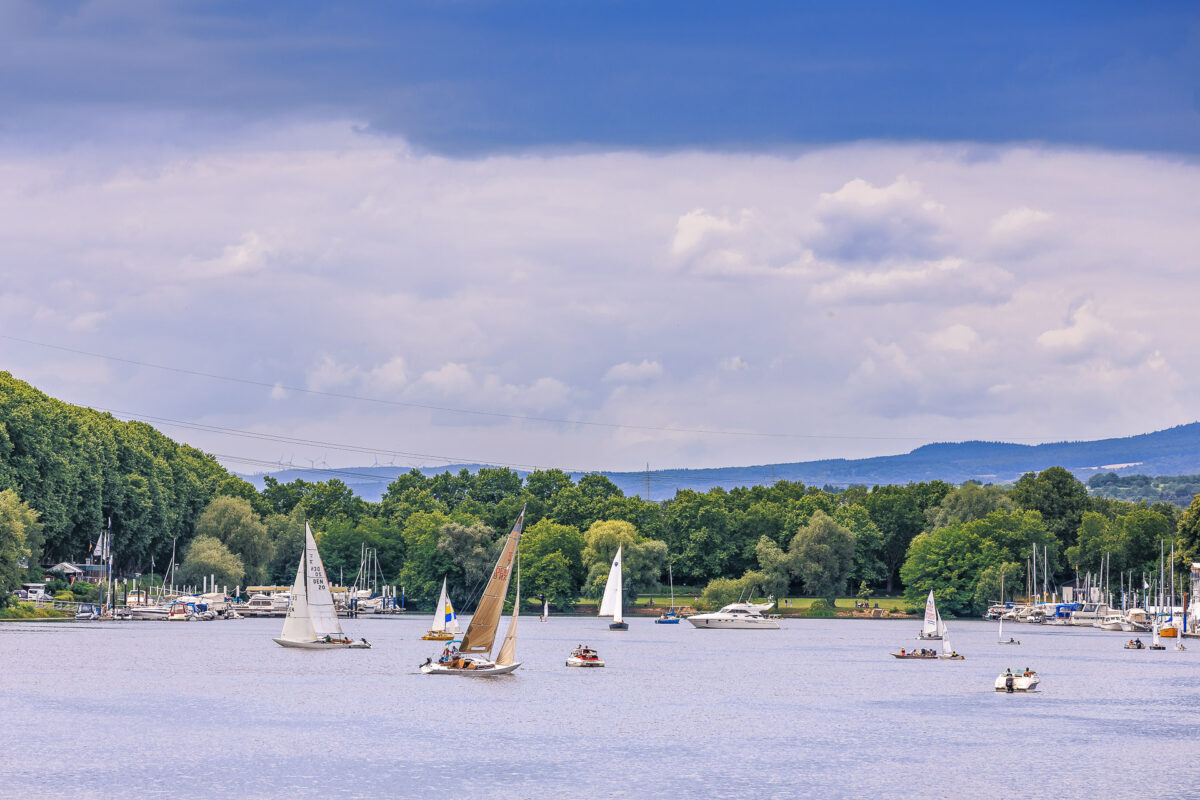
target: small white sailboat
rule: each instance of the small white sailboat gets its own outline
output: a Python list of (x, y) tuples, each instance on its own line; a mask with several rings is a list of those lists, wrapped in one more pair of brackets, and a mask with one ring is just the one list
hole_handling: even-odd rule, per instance
[(937, 610), (933, 592), (931, 589), (927, 599), (923, 626), (919, 633), (917, 638), (923, 640), (940, 640), (942, 637), (940, 628), (941, 622)]
[(669, 563), (670, 606), (667, 612), (661, 614), (659, 618), (655, 620), (656, 624), (678, 624), (681, 618), (675, 610), (673, 588), (673, 572), (672, 565)]
[(418, 669), (425, 674), (484, 677), (511, 673), (521, 665), (513, 660), (517, 627), (519, 596), (499, 657), (493, 662), (491, 656), (522, 530), (525, 512), (523, 508), (502, 549), (482, 597), (459, 647), (447, 647), (437, 661), (428, 658)]
[(542, 613), (539, 619), (540, 622), (548, 622), (549, 618), (549, 611), (548, 598), (543, 597), (543, 608)]
[(613, 616), (613, 621), (609, 626), (609, 630), (628, 630), (628, 624), (623, 621), (622, 609), (623, 581), (622, 561), (623, 545), (619, 545), (618, 550), (614, 557), (606, 584), (600, 609), (599, 616)]
[(273, 640), (285, 648), (324, 649), (369, 648), (370, 644), (365, 639), (355, 642), (342, 631), (325, 571), (310, 527), (306, 520), (305, 546), (301, 555), (281, 636)]
[(454, 639), (460, 632), (457, 616), (448, 595), (447, 580), (444, 576), (441, 592), (430, 629), (420, 638), (427, 640), (445, 641)]
[(939, 658), (943, 660), (965, 660), (965, 657), (953, 649), (950, 643), (948, 631), (943, 621), (941, 624), (941, 651)]

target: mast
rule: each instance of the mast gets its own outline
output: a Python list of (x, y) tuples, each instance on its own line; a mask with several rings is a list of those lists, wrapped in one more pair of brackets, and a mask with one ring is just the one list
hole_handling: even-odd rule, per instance
[(506, 540), (484, 592), (459, 649), (460, 653), (490, 653), (493, 646), (504, 601), (506, 597), (512, 569), (524, 521), (525, 511), (524, 507)]

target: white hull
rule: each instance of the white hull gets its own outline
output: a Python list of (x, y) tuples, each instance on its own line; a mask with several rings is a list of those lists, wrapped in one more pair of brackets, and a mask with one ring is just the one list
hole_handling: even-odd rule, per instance
[(278, 638), (272, 640), (282, 646), (288, 648), (319, 650), (342, 649), (368, 649), (372, 646), (363, 640), (346, 643), (342, 642), (302, 641), (296, 641)]
[(735, 618), (714, 618), (716, 615), (699, 615), (686, 618), (695, 628), (710, 629), (753, 629), (776, 630), (780, 627), (776, 620), (768, 618), (741, 617)]
[(586, 660), (573, 657), (569, 657), (566, 661), (566, 666), (571, 667), (591, 668), (598, 667), (604, 667), (606, 663), (602, 660)]
[(940, 641), (942, 638), (942, 636), (938, 634), (929, 634), (919, 633), (917, 637), (915, 637), (919, 640), (934, 641)]
[[(1036, 675), (1027, 677), (1023, 675), (1013, 675), (1014, 683), (1014, 691), (1019, 692), (1035, 691), (1040, 682), (1040, 678)], [(1006, 675), (999, 675), (995, 682), (995, 691), (1002, 692), (1007, 692), (1006, 681)]]
[(428, 663), (421, 665), (420, 670), (423, 674), (436, 675), (457, 675), (475, 677), (482, 677), (502, 675), (511, 673), (521, 666), (521, 662), (508, 665), (498, 665), (493, 662), (475, 662), (480, 665), (470, 669), (457, 669), (448, 667), (435, 663)]

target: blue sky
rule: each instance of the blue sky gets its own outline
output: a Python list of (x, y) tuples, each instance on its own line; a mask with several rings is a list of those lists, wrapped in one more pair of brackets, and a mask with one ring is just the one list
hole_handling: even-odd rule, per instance
[(1200, 142), (1200, 19), (1194, 3), (833, 4), (797, 3), (285, 3), (146, 3), (5, 5), (8, 79), (1, 90), (10, 141), (31, 134), (19, 121), (27, 114), (54, 122), (61, 136), (88, 136), (83, 119), (103, 129), (129, 114), (181, 115), (181, 127), (212, 131), (282, 119), (352, 119), (437, 152), (476, 155), (511, 149), (580, 146), (655, 148), (759, 149), (861, 140), (1043, 141), (1110, 148), (1195, 152)]
[(0, 365), (59, 398), (144, 418), (246, 470), (266, 462), (437, 465), (454, 460), (604, 470), (754, 464), (902, 452), (929, 441), (1081, 439), (1133, 434), (1195, 420), (1200, 386), (1200, 290), (1199, 25), (1195, 4), (1125, 4), (505, 3), (0, 3)]

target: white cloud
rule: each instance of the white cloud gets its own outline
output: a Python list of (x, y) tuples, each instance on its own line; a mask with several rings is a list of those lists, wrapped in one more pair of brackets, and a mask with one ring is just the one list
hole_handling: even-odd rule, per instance
[[(759, 463), (907, 449), (922, 438), (1084, 438), (1189, 422), (1200, 387), (1200, 353), (1188, 344), (1196, 337), (1200, 165), (1176, 157), (1021, 147), (861, 144), (787, 155), (629, 152), (504, 156), (466, 160), (422, 155), (391, 139), (354, 134), (345, 126), (279, 131), (225, 150), (159, 151), (144, 144), (39, 155), (0, 153), (1, 322), (25, 338), (257, 382), (246, 387), (112, 362), (89, 372), (72, 359), (50, 369), (43, 350), (0, 339), (4, 367), (67, 400), (235, 427), (283, 429), (299, 438), (388, 445), (397, 450), (569, 467)], [(265, 383), (522, 415), (679, 428), (842, 434), (852, 438), (735, 437), (523, 422), (287, 393), (287, 403)], [(278, 446), (186, 434), (211, 451), (279, 458)]]
[(609, 382), (630, 383), (642, 382), (660, 377), (664, 373), (660, 362), (644, 359), (640, 363), (624, 362), (614, 365), (605, 373), (604, 380)]
[(929, 336), (929, 346), (936, 350), (967, 353), (981, 341), (978, 333), (968, 325), (956, 323), (934, 333)]

